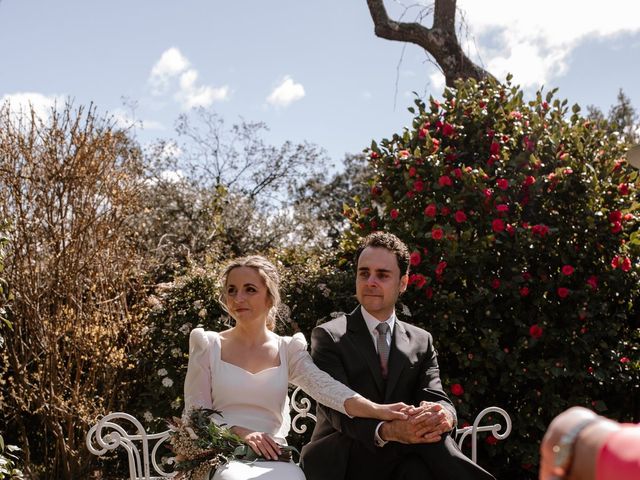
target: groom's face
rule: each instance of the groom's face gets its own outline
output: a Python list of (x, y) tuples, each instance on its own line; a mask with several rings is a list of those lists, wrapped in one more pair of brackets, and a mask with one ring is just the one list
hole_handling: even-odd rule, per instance
[(395, 254), (387, 249), (379, 247), (368, 247), (363, 250), (358, 259), (356, 285), (356, 296), (361, 305), (370, 313), (380, 321), (384, 321), (389, 318), (394, 309), (395, 304), (401, 292), (405, 291), (407, 284), (407, 275), (401, 275)]

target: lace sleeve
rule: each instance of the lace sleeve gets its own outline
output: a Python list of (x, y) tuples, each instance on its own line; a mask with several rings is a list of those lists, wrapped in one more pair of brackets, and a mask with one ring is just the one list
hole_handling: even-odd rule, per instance
[(307, 342), (302, 333), (296, 333), (290, 340), (287, 348), (289, 381), (295, 385), (300, 387), (317, 401), (326, 406), (347, 415), (344, 404), (347, 399), (360, 395), (318, 368), (314, 363), (307, 350)]
[(212, 408), (211, 375), (211, 349), (207, 333), (201, 328), (196, 328), (191, 331), (189, 342), (189, 354), (188, 367), (184, 385), (184, 391), (185, 413), (194, 407)]

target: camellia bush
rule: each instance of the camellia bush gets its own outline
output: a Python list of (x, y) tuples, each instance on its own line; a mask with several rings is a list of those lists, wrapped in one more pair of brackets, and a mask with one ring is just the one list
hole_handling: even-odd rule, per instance
[(344, 211), (351, 221), (355, 238), (380, 229), (397, 234), (411, 249), (411, 282), (403, 302), (411, 307), (411, 321), (434, 333), (444, 385), (458, 409), (460, 423), (470, 422), (483, 407), (498, 405), (510, 412), (514, 431), (505, 443), (489, 436), (481, 447), (480, 462), (500, 478), (537, 478), (539, 443), (551, 418), (571, 405), (584, 405), (617, 420), (639, 420), (639, 306), (640, 254), (638, 174), (623, 158), (628, 145), (581, 116), (579, 107), (554, 98), (555, 90), (525, 102), (522, 90), (508, 83), (465, 81), (444, 92), (443, 100), (417, 101), (412, 127), (372, 145), (368, 155), (375, 174), (369, 194)]

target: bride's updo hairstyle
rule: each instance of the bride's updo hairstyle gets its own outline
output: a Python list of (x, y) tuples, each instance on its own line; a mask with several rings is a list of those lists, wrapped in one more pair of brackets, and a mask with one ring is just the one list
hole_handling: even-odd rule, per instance
[(234, 259), (227, 263), (220, 276), (221, 293), (220, 291), (219, 301), (225, 311), (229, 314), (225, 301), (227, 280), (230, 272), (235, 268), (244, 267), (253, 268), (260, 276), (263, 280), (272, 304), (267, 317), (267, 328), (274, 331), (277, 316), (281, 303), (281, 299), (279, 289), (280, 281), (280, 277), (276, 268), (269, 260), (259, 255), (252, 255)]

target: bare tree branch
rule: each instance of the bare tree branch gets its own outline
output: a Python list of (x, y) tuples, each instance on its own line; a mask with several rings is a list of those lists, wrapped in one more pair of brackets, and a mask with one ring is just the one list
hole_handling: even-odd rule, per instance
[(384, 4), (384, 0), (367, 0), (368, 7), (375, 27), (375, 33), (378, 37), (390, 40), (413, 43), (423, 48), (431, 55), (442, 69), (445, 75), (447, 86), (453, 86), (455, 80), (459, 78), (474, 78), (480, 80), (491, 76), (491, 74), (470, 60), (464, 52), (458, 40), (455, 29), (456, 0), (435, 0), (432, 28), (428, 28), (416, 22), (398, 22), (390, 19)]

